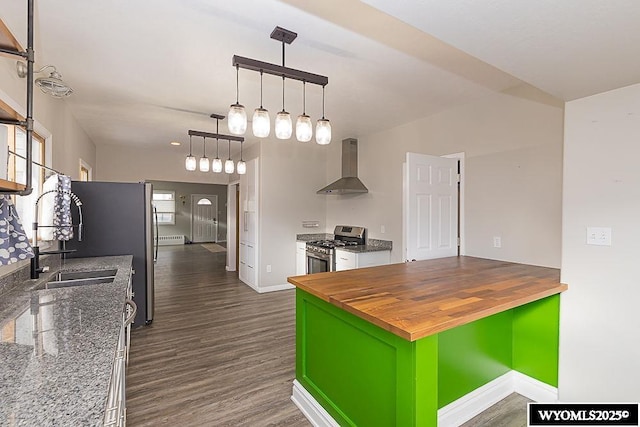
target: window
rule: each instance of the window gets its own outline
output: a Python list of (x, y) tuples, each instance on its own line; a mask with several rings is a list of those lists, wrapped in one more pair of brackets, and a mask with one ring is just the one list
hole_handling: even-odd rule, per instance
[(92, 167), (87, 163), (81, 159), (79, 161), (80, 165), (79, 166), (79, 173), (80, 181), (91, 181), (92, 179)]
[[(34, 164), (32, 170), (32, 186), (33, 190), (31, 194), (27, 196), (13, 196), (13, 200), (19, 217), (26, 233), (29, 238), (32, 238), (32, 229), (31, 225), (34, 221), (35, 210), (34, 206), (37, 199), (41, 195), (45, 177), (45, 172), (44, 168)], [(23, 128), (16, 126), (7, 126), (8, 130), (8, 145), (10, 150), (20, 156), (26, 157), (26, 132)], [(8, 161), (8, 171), (7, 175), (9, 180), (22, 183), (26, 182), (26, 160), (10, 153)], [(44, 140), (34, 132), (32, 140), (32, 157), (33, 161), (41, 164), (45, 164), (45, 144)]]
[(160, 225), (175, 225), (175, 192), (164, 190), (153, 190), (153, 202), (157, 212), (157, 223)]

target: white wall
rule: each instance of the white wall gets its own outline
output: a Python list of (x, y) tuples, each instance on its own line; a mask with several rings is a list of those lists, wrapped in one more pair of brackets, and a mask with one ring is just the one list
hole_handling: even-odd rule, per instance
[[(296, 275), (296, 266), (295, 237), (297, 233), (313, 233), (319, 230), (302, 228), (302, 220), (318, 220), (320, 224), (319, 232), (325, 232), (326, 196), (316, 194), (317, 190), (326, 185), (325, 167), (327, 147), (311, 143), (302, 144), (292, 139), (288, 141), (279, 141), (274, 138), (261, 142), (260, 159), (260, 217), (259, 221), (260, 245), (258, 281), (261, 287), (275, 286), (286, 284), (286, 277)], [(267, 265), (271, 265), (272, 273), (267, 273)]]
[[(638, 275), (638, 262), (640, 258), (640, 169), (637, 162), (640, 157), (640, 84), (566, 103), (565, 117), (562, 279), (570, 288), (561, 296), (561, 326), (559, 390), (561, 401), (611, 401), (640, 402), (640, 289)], [(612, 246), (586, 246), (586, 230), (588, 226), (612, 227)]]
[(190, 172), (186, 170), (184, 164), (188, 151), (188, 146), (172, 146), (166, 143), (162, 145), (152, 146), (140, 148), (123, 145), (99, 145), (97, 150), (98, 166), (98, 173), (94, 176), (94, 180), (101, 181), (135, 182), (149, 180), (218, 184), (228, 184), (230, 176), (224, 173), (216, 174), (210, 171), (206, 173), (197, 171)]
[[(466, 255), (555, 267), (560, 267), (560, 260), (563, 110), (560, 103), (535, 91), (524, 90), (515, 95), (497, 93), (467, 105), (378, 133), (359, 137), (359, 176), (370, 191), (365, 195), (327, 196), (327, 224), (331, 227), (337, 224), (361, 225), (368, 228), (369, 237), (393, 241), (392, 262), (402, 262), (402, 166), (407, 151), (436, 155), (466, 152)], [(340, 143), (332, 145), (328, 160), (328, 182), (340, 177)], [(493, 248), (492, 236), (502, 236), (502, 249)], [(381, 234), (381, 226), (387, 231)]]

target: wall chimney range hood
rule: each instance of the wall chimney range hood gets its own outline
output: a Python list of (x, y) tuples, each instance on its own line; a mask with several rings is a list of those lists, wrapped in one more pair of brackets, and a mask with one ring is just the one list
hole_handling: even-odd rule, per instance
[(342, 140), (342, 177), (336, 181), (317, 191), (317, 194), (331, 194), (335, 195), (361, 193), (367, 193), (368, 189), (366, 187), (357, 176), (357, 155), (358, 151), (357, 144), (357, 139), (351, 138)]

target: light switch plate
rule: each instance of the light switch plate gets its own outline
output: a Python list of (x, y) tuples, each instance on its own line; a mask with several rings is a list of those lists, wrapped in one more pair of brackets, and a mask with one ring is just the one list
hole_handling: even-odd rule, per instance
[(609, 227), (587, 227), (586, 244), (591, 245), (611, 246), (613, 244), (611, 243), (612, 229)]

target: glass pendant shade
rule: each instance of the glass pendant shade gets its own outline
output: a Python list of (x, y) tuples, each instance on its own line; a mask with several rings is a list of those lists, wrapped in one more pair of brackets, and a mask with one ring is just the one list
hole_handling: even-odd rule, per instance
[(289, 113), (283, 110), (283, 111), (278, 112), (275, 121), (275, 134), (278, 139), (289, 139), (292, 134), (292, 122), (291, 117)]
[(296, 124), (296, 137), (298, 141), (303, 142), (307, 142), (311, 141), (313, 128), (312, 123), (310, 117), (305, 114), (301, 114), (303, 115), (298, 116)]
[(208, 172), (210, 167), (209, 159), (206, 157), (201, 157), (199, 161), (199, 170), (202, 172)]
[(317, 121), (316, 128), (316, 142), (320, 145), (328, 145), (331, 141), (331, 125), (329, 120), (322, 118)]
[(241, 160), (237, 162), (237, 172), (239, 175), (243, 175), (246, 174), (246, 162), (242, 160)]
[(247, 127), (247, 117), (246, 112), (244, 106), (237, 103), (231, 105), (228, 114), (228, 129), (231, 134), (238, 135), (244, 135)]
[(220, 158), (216, 158), (212, 160), (212, 172), (217, 173), (221, 173), (223, 169), (223, 164), (221, 159)]
[(265, 138), (269, 136), (270, 132), (270, 119), (269, 114), (267, 109), (261, 108), (256, 108), (253, 115), (252, 128), (254, 136), (261, 138)]
[(195, 171), (196, 169), (197, 164), (196, 159), (193, 155), (189, 154), (186, 158), (185, 163), (185, 167), (187, 171)]
[(229, 159), (227, 160), (226, 160), (224, 165), (225, 173), (230, 174), (232, 174), (234, 171), (234, 165), (235, 167), (233, 160)]

